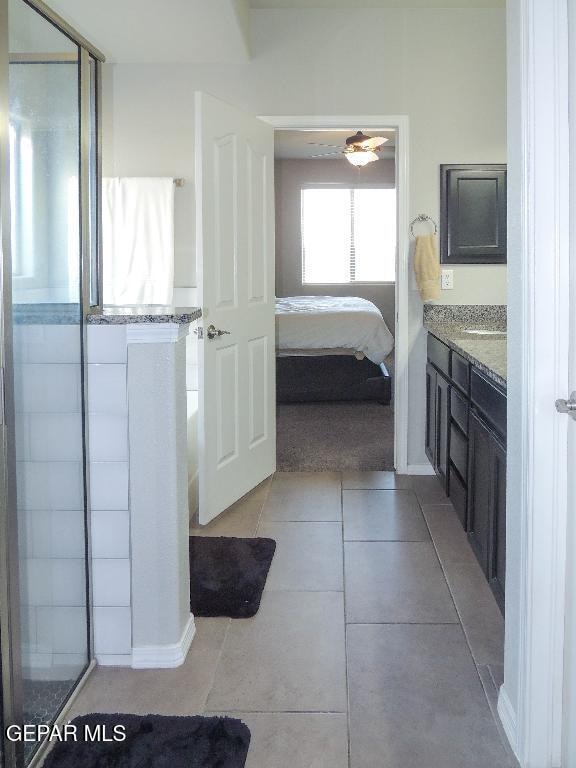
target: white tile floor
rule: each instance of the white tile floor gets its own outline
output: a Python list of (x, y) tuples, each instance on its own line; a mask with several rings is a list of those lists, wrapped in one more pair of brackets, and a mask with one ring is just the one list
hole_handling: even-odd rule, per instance
[(508, 768), (514, 764), (492, 712), (503, 661), (503, 621), (450, 504), (435, 478), (402, 478), (389, 473), (280, 473), (199, 532), (203, 535), (273, 536), (278, 545), (258, 615), (249, 620), (197, 619), (197, 634), (185, 665), (176, 670), (97, 669), (76, 701), (72, 715), (96, 711), (170, 714), (229, 713), (246, 721), (253, 735), (246, 768)]

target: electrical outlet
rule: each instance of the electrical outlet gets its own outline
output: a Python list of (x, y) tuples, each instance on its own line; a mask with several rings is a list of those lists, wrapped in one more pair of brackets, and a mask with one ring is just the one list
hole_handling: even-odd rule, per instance
[(450, 290), (454, 288), (454, 273), (453, 269), (442, 269), (441, 274), (441, 286), (442, 290)]

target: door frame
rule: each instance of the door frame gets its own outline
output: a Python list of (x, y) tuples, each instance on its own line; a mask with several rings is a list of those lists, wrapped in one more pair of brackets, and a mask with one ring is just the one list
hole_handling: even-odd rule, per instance
[(270, 124), (277, 130), (345, 130), (358, 125), (365, 129), (395, 129), (397, 138), (396, 147), (397, 221), (397, 236), (395, 304), (394, 437), (394, 467), (399, 474), (409, 473), (408, 460), (408, 373), (409, 351), (409, 250), (408, 220), (409, 200), (408, 150), (409, 144), (409, 120), (407, 115), (368, 115), (332, 116), (260, 116), (260, 119)]
[(506, 734), (521, 764), (527, 768), (560, 768), (562, 763), (568, 488), (568, 418), (555, 411), (555, 398), (567, 397), (569, 378), (570, 193), (569, 154), (569, 104), (567, 0), (507, 0), (508, 76), (508, 124), (509, 318), (508, 433), (507, 531), (508, 545), (505, 660), (505, 680), (499, 694), (498, 709)]

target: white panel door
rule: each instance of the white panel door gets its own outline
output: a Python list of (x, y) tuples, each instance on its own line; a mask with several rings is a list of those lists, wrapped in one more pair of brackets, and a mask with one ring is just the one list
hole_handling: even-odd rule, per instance
[(196, 93), (196, 208), (198, 280), (202, 318), (203, 337), (199, 344), (199, 509), (200, 521), (204, 525), (276, 470), (275, 388), (274, 201), (273, 172), (274, 151), (273, 128), (258, 119), (203, 93)]

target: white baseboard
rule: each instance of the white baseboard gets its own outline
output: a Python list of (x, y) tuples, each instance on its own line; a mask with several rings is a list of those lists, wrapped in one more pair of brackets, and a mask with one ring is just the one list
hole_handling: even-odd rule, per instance
[(427, 463), (428, 464), (407, 464), (405, 474), (410, 475), (435, 475), (434, 469), (431, 464)]
[(518, 753), (518, 741), (517, 720), (516, 713), (512, 705), (504, 686), (500, 686), (497, 708), (498, 713), (502, 726), (514, 754), (519, 760)]
[(179, 642), (170, 645), (146, 646), (134, 647), (132, 651), (132, 668), (140, 669), (149, 668), (174, 668), (182, 665), (185, 660), (195, 633), (195, 628), (194, 617), (190, 615)]

